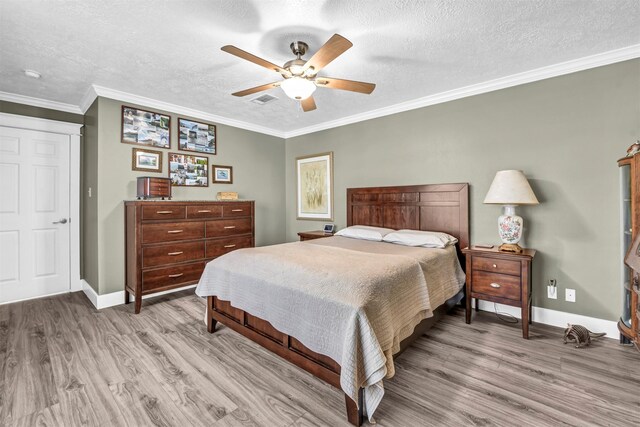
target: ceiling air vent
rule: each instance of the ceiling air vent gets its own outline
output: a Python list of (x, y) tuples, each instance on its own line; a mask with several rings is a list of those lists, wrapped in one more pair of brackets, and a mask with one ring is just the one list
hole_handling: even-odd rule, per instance
[(277, 100), (278, 98), (272, 95), (268, 94), (264, 94), (262, 95), (251, 100), (251, 101), (260, 105), (263, 105)]

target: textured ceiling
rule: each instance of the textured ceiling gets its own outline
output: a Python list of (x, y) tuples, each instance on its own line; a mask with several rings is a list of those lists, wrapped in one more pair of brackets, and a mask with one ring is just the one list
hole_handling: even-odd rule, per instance
[[(0, 4), (0, 91), (78, 105), (92, 83), (94, 84), (286, 132), (454, 89), (640, 43), (640, 0), (519, 0), (341, 1), (337, 0), (237, 1), (86, 0), (82, 1), (2, 0)], [(220, 51), (221, 45), (232, 44), (280, 65), (293, 57), (287, 46), (294, 40), (306, 41), (310, 47), (307, 59), (335, 32), (353, 41), (353, 47), (319, 73), (328, 76), (377, 83), (377, 89), (370, 95), (318, 88), (314, 96), (319, 109), (306, 114), (278, 88), (267, 91), (280, 99), (263, 106), (229, 95), (233, 92), (280, 79), (277, 74)], [(28, 68), (42, 72), (41, 80), (28, 79), (21, 71)]]

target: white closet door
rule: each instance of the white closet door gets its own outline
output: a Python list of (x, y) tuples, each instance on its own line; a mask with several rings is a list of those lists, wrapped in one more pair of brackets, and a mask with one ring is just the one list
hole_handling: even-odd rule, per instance
[(70, 289), (69, 228), (69, 200), (70, 186), (69, 175), (70, 137), (65, 135), (5, 127), (0, 127), (0, 303), (64, 292)]

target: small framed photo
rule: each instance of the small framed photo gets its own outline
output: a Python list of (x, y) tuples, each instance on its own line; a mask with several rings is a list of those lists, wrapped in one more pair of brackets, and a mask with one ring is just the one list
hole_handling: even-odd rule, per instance
[(137, 148), (132, 148), (132, 170), (137, 171), (158, 172), (162, 172), (162, 158), (163, 154), (161, 151), (149, 150)]
[(178, 123), (179, 150), (188, 151), (192, 151), (215, 155), (217, 153), (216, 149), (217, 145), (216, 136), (216, 126), (209, 124), (197, 122), (196, 121), (179, 118)]
[(209, 185), (208, 178), (208, 158), (204, 156), (191, 155), (178, 153), (169, 153), (169, 175), (172, 186), (195, 186), (204, 187)]
[(230, 166), (212, 165), (213, 175), (213, 183), (223, 183), (232, 184), (233, 180), (232, 167)]
[(162, 148), (170, 148), (170, 116), (143, 110), (131, 107), (122, 106), (122, 143), (137, 144)]
[(297, 213), (296, 217), (300, 220), (318, 220), (333, 221), (333, 153), (329, 152), (303, 157), (298, 157), (296, 160)]

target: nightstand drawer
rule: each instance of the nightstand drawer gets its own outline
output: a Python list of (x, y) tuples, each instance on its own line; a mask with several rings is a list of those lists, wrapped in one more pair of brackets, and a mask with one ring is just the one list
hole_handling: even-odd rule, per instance
[(472, 269), (511, 275), (516, 276), (520, 276), (521, 272), (521, 265), (520, 261), (508, 260), (488, 257), (474, 256), (472, 258)]
[(520, 277), (509, 275), (479, 271), (473, 271), (472, 293), (480, 293), (486, 295), (499, 297), (521, 301), (521, 286)]

